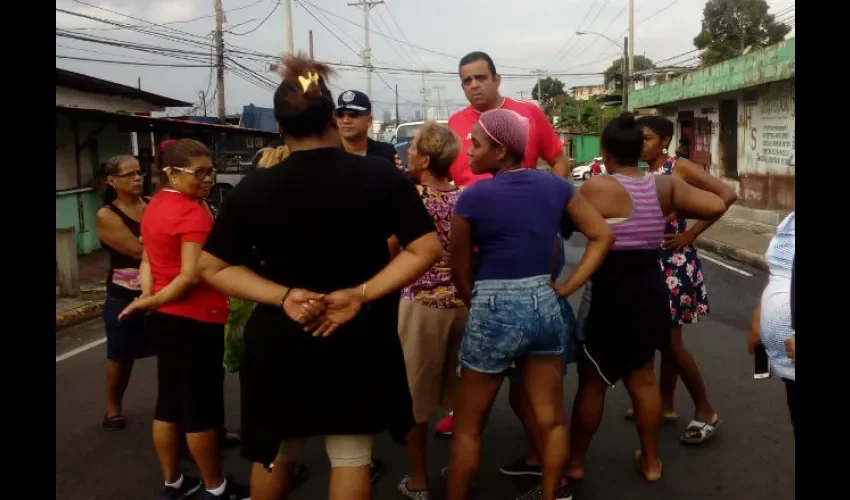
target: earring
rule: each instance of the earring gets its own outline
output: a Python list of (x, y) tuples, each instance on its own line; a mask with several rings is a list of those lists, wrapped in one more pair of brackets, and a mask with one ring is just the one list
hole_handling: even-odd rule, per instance
[(665, 147), (662, 151), (663, 154), (667, 154), (668, 153), (668, 149), (666, 148)]

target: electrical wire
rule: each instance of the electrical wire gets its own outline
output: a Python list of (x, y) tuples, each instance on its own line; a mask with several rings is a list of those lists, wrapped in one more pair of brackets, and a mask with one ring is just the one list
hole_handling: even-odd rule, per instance
[(150, 63), (126, 61), (110, 60), (76, 57), (70, 56), (56, 55), (55, 57), (59, 59), (64, 59), (113, 64), (139, 66), (162, 67), (191, 68), (205, 67), (203, 68), (211, 67), (211, 65), (194, 65), (182, 64), (160, 63)]
[[(419, 46), (391, 36), (378, 32), (370, 28), (369, 32), (373, 33), (386, 39), (405, 44), (422, 51), (449, 58), (459, 60), (461, 56), (438, 51)], [(318, 6), (309, 0), (295, 0), (303, 6), (306, 4), (311, 6), (318, 11), (323, 12), (342, 21), (365, 30), (364, 26), (353, 21), (347, 19), (332, 12)], [(501, 65), (502, 67), (528, 71), (534, 71), (534, 68), (520, 67), (515, 66)]]
[(389, 0), (385, 0), (383, 4), (387, 11), (393, 24), (394, 24), (398, 32), (405, 41), (407, 45), (402, 45), (406, 50), (418, 60), (423, 68), (427, 66), (424, 62), (412, 48), (411, 49), (412, 45), (409, 40), (405, 35), (399, 24), (396, 19), (389, 4)]
[(275, 5), (266, 17), (255, 27), (248, 31), (241, 33), (237, 33), (230, 31), (227, 33), (238, 36), (242, 36), (247, 35), (254, 32), (267, 22), (270, 17), (275, 13), (280, 6), (280, 0), (278, 0)]

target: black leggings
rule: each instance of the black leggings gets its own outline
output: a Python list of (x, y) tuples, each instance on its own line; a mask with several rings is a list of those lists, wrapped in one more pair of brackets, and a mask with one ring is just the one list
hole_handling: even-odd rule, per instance
[(796, 428), (798, 412), (798, 406), (796, 382), (795, 380), (783, 379), (786, 389), (787, 404), (789, 409), (792, 426), (795, 435), (796, 437)]

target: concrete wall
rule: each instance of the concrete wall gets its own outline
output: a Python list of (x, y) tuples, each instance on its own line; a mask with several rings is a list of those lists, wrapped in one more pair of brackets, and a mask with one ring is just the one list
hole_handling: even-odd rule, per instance
[[(67, 115), (57, 114), (55, 119), (56, 123), (56, 229), (74, 227), (76, 232), (78, 251), (82, 253), (88, 253), (100, 247), (95, 232), (95, 214), (102, 205), (99, 192), (90, 186), (91, 181), (102, 174), (99, 170), (99, 166), (115, 154), (132, 154), (133, 150), (130, 133), (119, 132), (117, 126), (113, 124), (106, 125), (96, 133), (96, 141), (92, 141), (80, 152), (80, 172), (78, 177), (75, 159), (74, 136), (70, 119)], [(78, 139), (81, 144), (102, 125), (98, 123), (82, 121), (78, 125)]]
[[(728, 184), (736, 189), (741, 204), (749, 208), (787, 211), (795, 207), (795, 81), (791, 79), (766, 84), (740, 91), (665, 105), (661, 114), (678, 123), (671, 146), (674, 151), (679, 140), (680, 129), (677, 117), (680, 112), (693, 112), (695, 118), (707, 118), (711, 123), (711, 161), (707, 166), (710, 174), (721, 178)], [(727, 170), (720, 134), (720, 104), (721, 100), (734, 100), (738, 102), (737, 117), (737, 176)]]
[(156, 111), (165, 111), (164, 107), (154, 105), (144, 100), (101, 94), (90, 93), (56, 85), (56, 105), (74, 106), (78, 107), (118, 112), (137, 113), (148, 113)]

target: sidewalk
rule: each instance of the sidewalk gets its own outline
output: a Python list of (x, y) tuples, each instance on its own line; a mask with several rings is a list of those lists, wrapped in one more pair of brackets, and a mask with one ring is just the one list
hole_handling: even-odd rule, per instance
[[(758, 223), (747, 220), (724, 216), (697, 238), (695, 243), (697, 247), (716, 253), (722, 256), (742, 262), (763, 270), (768, 270), (764, 256), (777, 227)], [(692, 225), (694, 220), (688, 224)]]
[(79, 268), (80, 294), (75, 297), (56, 297), (56, 330), (59, 331), (94, 318), (101, 314), (105, 295), (105, 281), (109, 266), (108, 254), (104, 251), (99, 250), (89, 254), (83, 254), (79, 256)]

